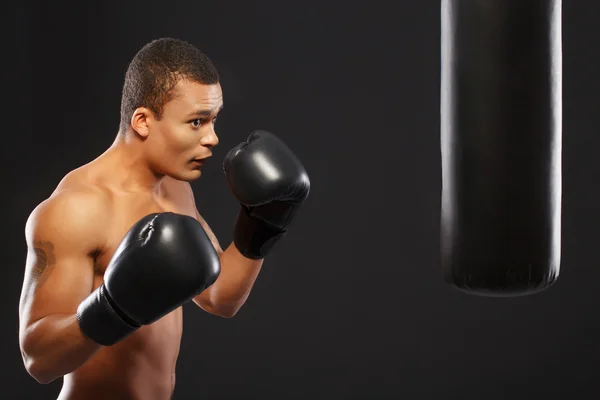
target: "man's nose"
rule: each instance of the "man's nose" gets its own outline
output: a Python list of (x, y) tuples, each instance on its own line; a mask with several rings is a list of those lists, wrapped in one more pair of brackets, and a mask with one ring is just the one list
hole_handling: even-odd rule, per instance
[(213, 147), (219, 144), (219, 139), (213, 127), (212, 127), (208, 129), (207, 130), (206, 134), (202, 137), (200, 141), (201, 145), (205, 146), (206, 147)]

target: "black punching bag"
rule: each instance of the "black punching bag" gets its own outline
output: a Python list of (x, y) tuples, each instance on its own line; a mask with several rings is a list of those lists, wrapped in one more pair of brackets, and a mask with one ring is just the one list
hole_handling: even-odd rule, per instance
[(441, 151), (442, 173), (441, 236), (442, 267), (446, 282), (465, 292), (487, 296), (519, 296), (538, 292), (551, 286), (559, 276), (561, 237), (561, 195), (562, 97), (561, 4), (560, 0), (441, 0)]

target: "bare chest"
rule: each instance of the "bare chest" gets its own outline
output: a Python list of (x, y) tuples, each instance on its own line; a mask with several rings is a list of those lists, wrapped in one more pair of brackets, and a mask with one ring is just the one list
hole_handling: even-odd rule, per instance
[(195, 217), (195, 205), (190, 201), (177, 201), (177, 199), (172, 199), (158, 200), (150, 198), (131, 196), (115, 196), (110, 215), (106, 215), (107, 221), (105, 234), (103, 245), (99, 248), (94, 260), (94, 266), (96, 277), (100, 278), (98, 284), (101, 283), (104, 273), (108, 265), (121, 241), (132, 226), (142, 218), (153, 213), (172, 212)]

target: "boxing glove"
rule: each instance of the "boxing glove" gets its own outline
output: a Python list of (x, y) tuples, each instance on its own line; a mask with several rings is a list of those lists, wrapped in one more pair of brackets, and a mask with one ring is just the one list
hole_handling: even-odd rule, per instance
[(233, 242), (242, 255), (251, 259), (261, 259), (267, 256), (274, 246), (286, 233), (298, 210), (310, 192), (310, 181), (305, 168), (293, 152), (277, 137), (271, 133), (260, 130), (252, 133), (245, 142), (239, 144), (226, 154), (223, 166), (229, 188), (241, 204), (234, 226)]
[(214, 283), (220, 272), (220, 260), (210, 240), (200, 224), (191, 217), (173, 213), (155, 213), (142, 218), (127, 233), (118, 247), (105, 272), (104, 283), (91, 293), (78, 307), (77, 316), (80, 328), (86, 336), (98, 343), (107, 346), (117, 343), (140, 327), (154, 322), (175, 309)]

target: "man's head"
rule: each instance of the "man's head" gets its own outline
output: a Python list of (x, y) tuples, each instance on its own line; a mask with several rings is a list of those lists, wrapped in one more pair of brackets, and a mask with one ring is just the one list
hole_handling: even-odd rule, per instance
[(201, 164), (191, 160), (210, 157), (212, 147), (219, 143), (214, 128), (214, 123), (217, 115), (223, 105), (222, 93), (217, 70), (209, 58), (194, 46), (178, 39), (164, 38), (147, 43), (133, 58), (126, 73), (122, 96), (120, 132), (125, 135), (131, 135), (140, 140), (144, 156), (153, 170), (159, 174), (168, 175), (180, 180), (191, 180), (199, 177)]

